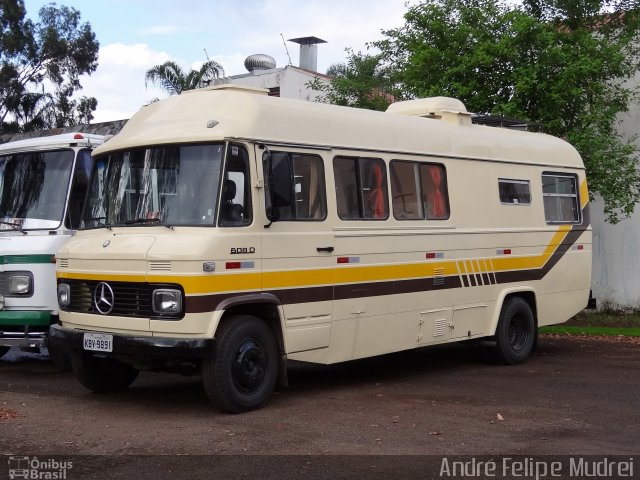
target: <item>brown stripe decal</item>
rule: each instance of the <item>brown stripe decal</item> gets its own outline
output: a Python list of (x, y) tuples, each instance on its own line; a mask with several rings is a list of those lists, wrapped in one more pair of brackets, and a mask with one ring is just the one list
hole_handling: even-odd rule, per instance
[[(444, 277), (442, 284), (434, 285), (431, 277), (407, 280), (398, 280), (379, 282), (330, 286), (286, 289), (263, 292), (276, 296), (283, 305), (347, 299), (374, 296), (380, 296), (455, 288), (462, 287), (459, 277), (455, 276)], [(200, 313), (214, 311), (220, 303), (235, 296), (241, 295), (240, 293), (220, 294), (197, 296), (188, 296), (185, 300), (185, 313)]]
[(436, 285), (433, 284), (433, 277), (407, 280), (399, 280), (352, 285), (336, 285), (334, 291), (334, 296), (336, 300), (341, 300), (353, 298), (360, 298), (370, 296), (380, 296), (428, 291), (456, 288), (462, 287), (459, 276), (451, 276), (447, 277), (443, 277), (443, 283)]
[[(317, 287), (295, 288), (264, 292), (259, 293), (270, 293), (276, 296), (279, 300), (281, 304), (288, 304), (309, 303), (325, 301), (331, 301), (333, 298), (333, 286), (324, 286), (322, 287)], [(187, 296), (185, 299), (185, 313), (200, 313), (215, 311), (220, 303), (230, 298), (242, 295), (242, 293), (236, 292), (231, 293), (195, 296)], [(250, 294), (255, 292), (247, 292)]]

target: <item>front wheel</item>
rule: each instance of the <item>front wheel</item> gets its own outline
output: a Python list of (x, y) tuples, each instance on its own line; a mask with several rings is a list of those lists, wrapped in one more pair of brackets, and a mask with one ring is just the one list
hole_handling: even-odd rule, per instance
[(202, 374), (204, 388), (210, 400), (227, 412), (238, 413), (258, 408), (266, 402), (274, 389), (278, 373), (278, 348), (274, 334), (267, 324), (255, 317), (247, 315), (239, 315), (228, 319), (220, 328), (216, 336), (216, 353), (203, 361)]
[(47, 350), (49, 354), (50, 359), (54, 365), (57, 369), (64, 372), (68, 372), (72, 370), (71, 358), (69, 352), (61, 347), (57, 346), (54, 347), (50, 341), (47, 346)]
[(71, 354), (71, 362), (73, 370), (81, 384), (88, 389), (98, 393), (103, 393), (124, 390), (137, 378), (139, 371), (128, 365), (111, 358), (99, 358), (81, 351), (73, 351)]
[(522, 297), (513, 297), (504, 304), (500, 315), (495, 335), (496, 343), (494, 349), (494, 353), (498, 361), (507, 364), (515, 364), (524, 362), (531, 354), (535, 346), (537, 334), (534, 315), (528, 303)]

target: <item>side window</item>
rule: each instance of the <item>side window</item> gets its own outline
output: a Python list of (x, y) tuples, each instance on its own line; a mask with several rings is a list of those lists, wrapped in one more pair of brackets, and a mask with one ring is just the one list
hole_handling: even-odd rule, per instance
[(82, 150), (78, 152), (72, 179), (72, 182), (65, 221), (65, 226), (70, 229), (74, 230), (79, 228), (81, 223), (81, 215), (86, 194), (88, 187), (91, 169), (93, 163), (90, 150)]
[(443, 165), (393, 160), (391, 164), (391, 180), (394, 218), (401, 220), (443, 220), (448, 219), (450, 215), (447, 184), (446, 179), (446, 172)]
[(293, 181), (292, 204), (284, 207), (274, 207), (276, 218), (280, 221), (321, 221), (325, 219), (327, 214), (325, 181), (323, 160), (320, 156), (311, 154), (272, 152), (273, 157), (289, 155), (291, 163)]
[(219, 213), (219, 225), (224, 227), (243, 226), (251, 224), (252, 220), (252, 212), (250, 178), (248, 155), (244, 147), (236, 145), (230, 145), (226, 156), (224, 172), (222, 178), (221, 195)]
[(336, 186), (336, 192), (338, 215), (342, 220), (354, 219), (359, 220), (363, 219), (382, 220), (388, 218), (388, 200), (386, 170), (385, 164), (383, 160), (376, 158), (346, 157), (335, 157), (333, 162)]
[(574, 223), (579, 221), (580, 217), (579, 202), (577, 186), (577, 179), (575, 175), (543, 173), (542, 178), (543, 195), (545, 218), (548, 223)]
[(530, 182), (527, 180), (517, 180), (498, 178), (500, 202), (504, 204), (530, 205), (531, 201), (530, 186)]

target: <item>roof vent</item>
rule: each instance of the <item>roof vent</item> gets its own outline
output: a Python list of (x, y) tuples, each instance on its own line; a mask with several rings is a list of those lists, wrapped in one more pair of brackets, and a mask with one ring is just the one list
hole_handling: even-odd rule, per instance
[(264, 54), (254, 54), (246, 58), (244, 62), (244, 66), (249, 72), (253, 72), (257, 70), (267, 70), (276, 68), (276, 62), (274, 58), (268, 55)]
[(440, 119), (461, 125), (471, 125), (471, 113), (467, 111), (465, 105), (458, 99), (447, 97), (432, 97), (427, 98), (396, 102), (392, 104), (387, 108), (386, 112), (391, 113), (416, 116), (427, 118)]

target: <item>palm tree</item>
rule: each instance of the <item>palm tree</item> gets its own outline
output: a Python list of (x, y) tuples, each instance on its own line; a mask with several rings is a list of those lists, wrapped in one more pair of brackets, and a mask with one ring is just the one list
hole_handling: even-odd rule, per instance
[(145, 87), (149, 83), (156, 83), (164, 90), (171, 95), (179, 94), (184, 91), (199, 88), (207, 87), (213, 79), (219, 78), (224, 75), (224, 69), (220, 64), (212, 60), (206, 60), (199, 70), (191, 70), (188, 74), (176, 63), (172, 61), (168, 61), (160, 65), (156, 65), (147, 71), (145, 77)]

